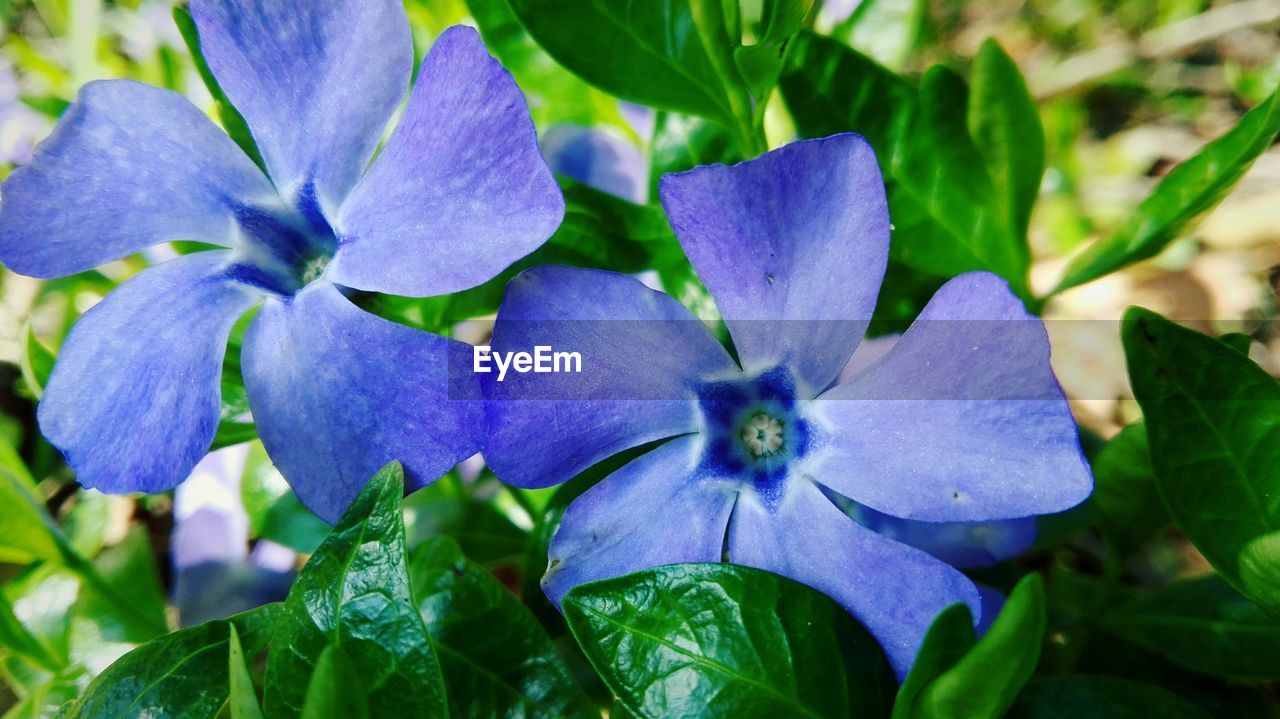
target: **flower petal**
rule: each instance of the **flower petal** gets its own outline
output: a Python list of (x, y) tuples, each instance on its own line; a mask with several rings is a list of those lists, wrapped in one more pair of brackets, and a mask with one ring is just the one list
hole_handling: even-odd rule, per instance
[(144, 271), (112, 292), (78, 321), (66, 339), (39, 406), (39, 423), (46, 437), (63, 452), (82, 485), (108, 492), (160, 492), (186, 479), (211, 445), (219, 419), (221, 369), (228, 335), (235, 321), (260, 299), (259, 294), (226, 278), (225, 267), (231, 253), (219, 251), (184, 256)]
[(269, 299), (245, 336), (242, 361), (246, 389), (257, 428), (268, 454), (305, 505), (330, 522), (335, 521), (368, 480), (385, 464), (397, 459), (404, 465), (407, 479), (418, 487), (429, 483), (478, 450), (483, 427), (483, 408), (473, 376), (463, 373), (449, 374), (450, 357), (470, 357), (469, 345), (390, 322), (358, 309), (331, 284), (318, 281), (287, 301)]
[(736, 491), (731, 484), (699, 473), (698, 437), (680, 437), (665, 444), (625, 465), (577, 498), (567, 509), (549, 548), (549, 568), (541, 583), (548, 597), (557, 607), (566, 592), (578, 584), (619, 576), (649, 567), (675, 563), (719, 561)]
[(855, 505), (850, 512), (856, 521), (883, 536), (919, 549), (957, 568), (985, 567), (1015, 556), (1029, 549), (1035, 541), (1036, 521), (1034, 517), (987, 522), (924, 522), (902, 519), (881, 513), (866, 507)]
[(1027, 313), (1002, 279), (988, 273), (971, 273), (955, 278), (942, 287), (909, 330), (882, 360), (810, 404), (831, 436), (806, 471), (818, 481), (861, 504), (897, 517), (934, 522), (968, 522), (1015, 518), (1062, 511), (1083, 501), (1092, 490), (1092, 477), (1080, 449), (1076, 425), (1049, 363), (1050, 348), (1043, 324)]
[(582, 354), (581, 374), (509, 374), (499, 382), (495, 373), (483, 374), (490, 428), (484, 454), (492, 470), (505, 481), (523, 487), (542, 487), (562, 482), (601, 460), (647, 442), (694, 431), (699, 421), (694, 385), (708, 377), (736, 371), (728, 354), (697, 319), (670, 296), (649, 289), (637, 280), (613, 272), (542, 265), (512, 279), (494, 329), (494, 352), (532, 351), (538, 345)]
[(649, 164), (647, 156), (635, 145), (603, 130), (572, 125), (556, 125), (546, 131), (542, 139), (543, 153), (550, 168), (557, 174), (564, 175), (601, 191), (634, 203), (647, 204), (649, 190)]
[(364, 170), (387, 125), (407, 91), (413, 61), (412, 42), (405, 11), (400, 0), (311, 0), (301, 3), (278, 0), (192, 0), (190, 9), (199, 31), (201, 49), (220, 86), (248, 124), (268, 170), (282, 196), (294, 200), (312, 183), (322, 209), (335, 211)]
[(935, 615), (948, 605), (962, 601), (970, 606), (976, 618), (980, 610), (979, 595), (972, 582), (955, 569), (921, 551), (880, 536), (844, 515), (813, 483), (794, 477), (780, 505), (768, 509), (752, 492), (743, 492), (734, 510), (728, 534), (729, 561), (768, 570), (808, 585), (830, 596), (863, 623), (880, 642), (900, 678), (906, 674)]
[(811, 398), (829, 385), (852, 354), (871, 317), (888, 258), (889, 222), (884, 186), (872, 148), (859, 135), (843, 134), (823, 139), (793, 143), (754, 160), (732, 166), (712, 165), (661, 178), (661, 200), (685, 251), (725, 317), (747, 373), (761, 371), (788, 362)]
[(269, 182), (232, 140), (186, 99), (173, 92), (125, 80), (87, 83), (50, 136), (41, 144), (31, 164), (15, 171), (4, 184), (0, 213), (0, 261), (16, 272), (45, 278), (74, 274), (165, 241), (185, 239), (229, 247), (236, 231), (230, 207), (237, 202), (249, 202), (275, 196)]
[(443, 32), (424, 60), (402, 119), (381, 155), (344, 206), (337, 226), (342, 243), (328, 273), (337, 283), (366, 290), (421, 297), (451, 293), (483, 283), (542, 244), (554, 233), (564, 214), (564, 198), (538, 150), (536, 134), (523, 96), (509, 73), (489, 55), (475, 30), (459, 26)]

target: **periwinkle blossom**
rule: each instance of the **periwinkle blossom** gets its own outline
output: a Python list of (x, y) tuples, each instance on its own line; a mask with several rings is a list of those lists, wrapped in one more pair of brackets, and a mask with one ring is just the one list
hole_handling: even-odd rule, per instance
[(564, 175), (601, 191), (635, 203), (646, 203), (648, 195), (649, 171), (647, 158), (637, 146), (602, 130), (571, 125), (558, 125), (549, 129), (542, 138), (543, 153), (551, 169), (558, 174)]
[(459, 26), (443, 32), (425, 58), (397, 125), (376, 160), (370, 160), (409, 86), (414, 50), (400, 0), (193, 0), (190, 6), (209, 67), (253, 134), (267, 173), (184, 97), (123, 79), (88, 83), (33, 160), (4, 183), (0, 200), (0, 259), (15, 272), (45, 278), (76, 273), (165, 241), (189, 240), (224, 248), (185, 255), (138, 274), (85, 314), (69, 334), (38, 409), (41, 429), (66, 457), (82, 484), (111, 492), (159, 492), (183, 480), (211, 445), (219, 418), (220, 376), (228, 336), (239, 317), (261, 305), (244, 336), (241, 363), (252, 416), (269, 455), (306, 505), (333, 521), (371, 474), (393, 458), (402, 461), (412, 484), (430, 481), (476, 451), (484, 426), (477, 385), (447, 375), (447, 355), (465, 345), (366, 314), (347, 298), (350, 289), (419, 297), (446, 294), (482, 283), (547, 240), (563, 217), (563, 199), (541, 156), (525, 100), (511, 77), (488, 53), (475, 30)]
[(870, 145), (854, 134), (792, 144), (737, 166), (708, 166), (662, 178), (660, 197), (682, 246), (724, 316), (737, 360), (678, 302), (627, 277), (602, 271), (556, 267), (533, 268), (514, 279), (498, 315), (494, 352), (526, 351), (539, 344), (582, 353), (581, 374), (522, 374), (485, 382), (491, 430), (484, 456), (501, 479), (524, 488), (554, 485), (623, 450), (651, 445), (571, 503), (551, 544), (543, 589), (557, 605), (575, 585), (668, 563), (728, 561), (772, 571), (824, 591), (852, 613), (880, 640), (899, 676), (905, 674), (934, 615), (948, 604), (965, 601), (980, 618), (979, 592), (964, 574), (936, 557), (865, 527), (845, 514), (835, 502), (852, 502), (888, 516), (919, 522), (991, 522), (1063, 510), (1084, 500), (1093, 486), (1068, 406), (1051, 370), (1045, 330), (996, 275), (978, 272), (961, 275), (943, 286), (892, 350), (844, 383), (836, 381), (868, 325), (887, 262), (890, 226), (882, 180)]

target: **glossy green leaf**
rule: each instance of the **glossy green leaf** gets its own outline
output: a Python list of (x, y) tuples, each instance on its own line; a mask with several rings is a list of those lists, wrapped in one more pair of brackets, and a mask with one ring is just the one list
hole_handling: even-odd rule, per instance
[(126, 654), (95, 679), (70, 709), (63, 713), (68, 719), (140, 719), (146, 717), (164, 717), (168, 719), (214, 719), (227, 701), (229, 682), (229, 653), (231, 625), (235, 626), (249, 653), (256, 654), (263, 648), (279, 609), (279, 605), (270, 605), (229, 619), (211, 622), (165, 635)]
[(572, 677), (549, 637), (528, 609), (512, 593), (482, 567), (465, 558), (457, 543), (447, 537), (432, 537), (414, 550), (410, 568), (414, 595), (430, 633), (449, 693), (449, 704), (454, 716), (512, 716), (558, 718), (598, 716), (598, 712)]
[(946, 608), (935, 617), (927, 632), (911, 668), (898, 690), (893, 706), (892, 719), (911, 719), (920, 713), (925, 690), (963, 657), (976, 643), (973, 618), (969, 608), (963, 604), (955, 604)]
[(973, 62), (967, 118), (970, 135), (986, 162), (987, 169), (995, 188), (995, 199), (1015, 237), (1025, 237), (1032, 209), (1037, 197), (1045, 167), (1045, 136), (1036, 105), (1016, 64), (994, 40), (987, 39)]
[(1280, 607), (1280, 532), (1255, 538), (1246, 545), (1241, 553), (1239, 566), (1241, 583), (1248, 595), (1255, 598), (1262, 605), (1269, 608)]
[(1133, 263), (1155, 256), (1193, 222), (1220, 202), (1260, 155), (1270, 147), (1280, 129), (1280, 91), (1276, 91), (1262, 104), (1247, 113), (1235, 127), (1174, 168), (1132, 214), (1116, 233), (1090, 247), (1070, 263), (1055, 292), (1085, 283)]
[(412, 601), (406, 565), (405, 531), (400, 511), (404, 485), (403, 471), (398, 463), (389, 464), (369, 481), (301, 571), (285, 603), (284, 612), (272, 636), (266, 677), (265, 714), (275, 719), (301, 716), (313, 667), (328, 647), (335, 646), (351, 659), (360, 684), (367, 692), (370, 712), (374, 716), (444, 717), (447, 713), (444, 683), (427, 631)]
[(872, 715), (885, 704), (893, 680), (876, 642), (830, 599), (802, 585), (765, 572), (728, 564), (688, 564), (661, 567), (576, 587), (563, 600), (565, 618), (593, 666), (628, 711), (640, 717), (696, 716), (758, 716), (847, 717), (856, 709)]
[(626, 0), (511, 0), (511, 7), (530, 34), (554, 58), (578, 76), (620, 98), (662, 109), (702, 116), (735, 129), (745, 148), (753, 145), (752, 110), (750, 96), (740, 76), (731, 52), (740, 39), (733, 36), (722, 0), (652, 0), (643, 3)]
[(1163, 719), (1213, 719), (1210, 715), (1176, 694), (1160, 687), (1131, 680), (1099, 676), (1060, 676), (1036, 679), (1026, 687), (1009, 715), (1009, 719), (1150, 719), (1156, 717)]
[(365, 684), (353, 660), (336, 644), (330, 644), (322, 651), (315, 664), (314, 670), (308, 682), (300, 719), (368, 719), (371, 715), (368, 696), (365, 691)]
[(183, 4), (175, 7), (173, 11), (174, 20), (189, 51), (201, 78), (214, 99), (220, 121), (228, 134), (260, 168), (265, 170), (265, 165), (255, 141), (243, 117), (226, 96), (204, 58), (198, 34), (198, 29), (187, 7)]
[(1139, 422), (1126, 427), (1106, 444), (1091, 463), (1096, 481), (1089, 507), (1095, 522), (1117, 557), (1121, 559), (1129, 556), (1171, 521), (1157, 491), (1145, 424)]
[(233, 622), (229, 631), (228, 664), (228, 707), (232, 719), (264, 719), (257, 694), (247, 666), (247, 660), (239, 634)]
[(1015, 586), (1002, 610), (984, 636), (951, 667), (924, 688), (917, 703), (918, 710), (909, 716), (942, 719), (961, 717), (968, 719), (996, 719), (1003, 716), (1036, 668), (1047, 623), (1044, 587), (1038, 575), (1029, 574)]
[(1273, 681), (1280, 677), (1280, 621), (1242, 596), (1215, 574), (1178, 581), (1162, 589), (1138, 597), (1107, 612), (1102, 619), (1102, 627), (1136, 645), (1155, 652), (1171, 662), (1202, 673), (1237, 679)]
[(1215, 339), (1182, 327), (1145, 309), (1131, 308), (1124, 319), (1123, 338), (1131, 383), (1144, 414), (1158, 489), (1175, 522), (1221, 575), (1237, 589), (1259, 602), (1270, 602), (1275, 610), (1274, 595), (1261, 596), (1243, 582), (1240, 572), (1241, 553), (1254, 539), (1280, 531), (1280, 416), (1280, 383), (1242, 354)]

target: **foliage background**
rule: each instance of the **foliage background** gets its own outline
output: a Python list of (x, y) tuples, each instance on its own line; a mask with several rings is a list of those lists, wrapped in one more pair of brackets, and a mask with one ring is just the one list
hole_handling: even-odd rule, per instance
[[(1201, 530), (1195, 501), (1179, 503), (1178, 438), (1205, 428), (1160, 426), (1148, 439), (1121, 343), (1142, 322), (1162, 338), (1138, 365), (1173, 373), (1202, 366), (1221, 370), (1224, 386), (1248, 389), (1246, 401), (1206, 420), (1235, 437), (1278, 446), (1280, 341), (1276, 320), (1280, 257), (1280, 150), (1264, 151), (1216, 210), (1162, 238), (1155, 256), (1044, 299), (1082, 248), (1119, 230), (1172, 168), (1239, 123), (1247, 109), (1266, 103), (1280, 81), (1280, 3), (1264, 0), (1212, 3), (1201, 0), (1016, 0), (970, 3), (870, 0), (849, 20), (839, 20), (841, 0), (807, 16), (807, 29), (859, 50), (913, 82), (939, 64), (969, 78), (988, 38), (995, 38), (1023, 75), (1045, 130), (1045, 172), (1029, 221), (1029, 296), (1048, 320), (1057, 370), (1073, 403), (1098, 480), (1098, 493), (1086, 506), (1043, 522), (1035, 550), (982, 572), (981, 581), (1018, 593), (1009, 622), (966, 654), (965, 621), (941, 616), (925, 650), (938, 671), (913, 676), (898, 694), (893, 716), (998, 716), (1019, 694), (1013, 713), (1028, 716), (1127, 716), (1126, 709), (1164, 716), (1264, 717), (1278, 714), (1280, 622), (1260, 606), (1280, 595), (1280, 540), (1254, 545), (1228, 587), (1205, 559), (1221, 549), (1216, 530)], [(311, 696), (325, 685), (351, 686), (352, 662), (376, 661), (353, 649), (318, 650), (305, 668), (281, 669), (257, 659), (234, 667), (239, 647), (252, 659), (264, 647), (266, 615), (237, 620), (232, 644), (226, 624), (204, 625), (207, 638), (171, 633), (208, 609), (187, 606), (174, 563), (175, 505), (173, 496), (109, 497), (81, 489), (34, 424), (34, 403), (62, 339), (76, 318), (114, 286), (158, 258), (144, 254), (74, 277), (42, 283), (4, 271), (0, 308), (0, 708), (5, 718), (50, 716), (130, 648), (167, 636), (171, 653), (225, 641), (232, 659), (211, 711), (252, 717), (235, 705), (275, 672), (291, 672), (297, 703), (348, 713), (379, 706), (380, 697)], [(508, 489), (473, 462), (405, 501), (405, 586), (427, 624), (455, 715), (615, 713), (653, 709), (605, 671), (588, 627), (575, 625), (578, 640), (537, 589), (548, 537), (571, 494), (604, 474), (599, 468), (559, 492)], [(82, 84), (95, 78), (128, 77), (177, 90), (217, 114), (167, 1), (0, 0), (0, 177), (25, 161)], [(473, 22), (528, 95), (544, 142), (570, 125), (603, 131), (648, 176), (702, 162), (740, 159), (734, 136), (693, 116), (643, 111), (583, 82), (540, 50), (503, 0), (406, 0), (419, 55), (451, 23)], [(247, 560), (196, 580), (196, 591), (235, 603), (249, 596), (282, 599), (290, 578), (330, 531), (296, 502), (241, 418), (245, 409), (234, 350), (224, 373), (224, 420), (217, 443), (243, 448), (229, 501), (245, 510), (248, 542), (282, 549), (276, 582)], [(570, 210), (566, 226), (534, 260), (656, 272), (672, 293), (712, 321), (715, 313), (653, 205), (622, 203), (565, 178)], [(501, 282), (445, 299), (360, 298), (367, 308), (400, 322), (478, 340), (501, 294)], [(894, 262), (877, 315), (879, 333), (902, 329), (942, 280), (913, 262)], [(650, 579), (738, 584), (744, 592), (776, 592), (800, 614), (845, 622), (805, 591), (750, 574)], [(793, 106), (786, 71), (761, 118), (771, 147), (821, 123)], [(816, 715), (874, 715), (892, 703), (894, 688), (848, 680), (848, 707), (801, 704)], [(1145, 316), (1131, 316), (1127, 334), (1118, 322), (1129, 305), (1141, 305), (1209, 336), (1235, 333), (1233, 355)], [(1234, 468), (1266, 497), (1280, 497), (1280, 466), (1255, 456)], [(852, 627), (841, 650), (852, 678), (876, 675), (856, 670), (865, 642)], [(788, 671), (813, 673), (791, 690), (821, 693), (821, 669), (788, 655)], [(394, 479), (369, 500), (366, 517), (394, 514)], [(478, 656), (458, 638), (478, 633), (506, 646)], [(171, 690), (194, 708), (215, 677)], [(1185, 399), (1162, 406), (1171, 417), (1190, 411)], [(501, 683), (465, 667), (500, 667)], [(1007, 696), (985, 697), (978, 684), (993, 685)], [(81, 706), (73, 716), (116, 716)], [(1278, 508), (1263, 520), (1272, 531), (1280, 526)], [(1014, 666), (1011, 676), (991, 678), (995, 666)], [(747, 1), (744, 16), (757, 17), (759, 3)], [(748, 691), (746, 706), (765, 711)]]

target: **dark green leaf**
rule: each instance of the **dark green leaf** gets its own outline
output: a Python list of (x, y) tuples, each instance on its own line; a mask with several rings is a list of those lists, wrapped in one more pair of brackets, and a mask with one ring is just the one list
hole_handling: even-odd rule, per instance
[(934, 719), (961, 717), (968, 719), (997, 719), (1003, 716), (1034, 671), (1039, 658), (1047, 621), (1043, 584), (1038, 575), (1032, 574), (1021, 580), (1011, 593), (1004, 607), (985, 635), (959, 660), (924, 688), (916, 704), (918, 710), (906, 716)]
[(1210, 715), (1174, 693), (1153, 685), (1122, 679), (1097, 676), (1061, 676), (1034, 680), (1026, 687), (1009, 715), (1010, 719), (1153, 719), (1213, 719)]
[(233, 622), (230, 627), (228, 660), (229, 670), (229, 694), (228, 703), (231, 719), (263, 719), (258, 697), (248, 670), (247, 660), (238, 631)]
[(482, 564), (517, 561), (522, 557), (526, 542), (526, 532), (517, 526), (495, 504), (492, 498), (487, 500), (477, 497), (471, 489), (458, 490), (463, 485), (454, 477), (438, 481), (410, 495), (404, 503), (408, 526), (409, 547), (415, 547), (423, 541), (436, 535), (447, 535), (457, 541), (467, 556)]
[(1255, 538), (1246, 545), (1240, 556), (1240, 573), (1241, 583), (1247, 593), (1265, 607), (1280, 607), (1280, 532)]
[(1133, 307), (1125, 315), (1123, 337), (1131, 383), (1144, 414), (1158, 489), (1175, 522), (1221, 575), (1241, 592), (1280, 611), (1273, 594), (1264, 597), (1243, 582), (1240, 572), (1241, 553), (1254, 539), (1280, 531), (1280, 416), (1280, 383), (1242, 354), (1215, 339), (1180, 326), (1149, 311)]
[(641, 717), (696, 716), (773, 716), (846, 717), (855, 709), (872, 714), (884, 704), (893, 679), (876, 642), (830, 599), (802, 585), (765, 572), (729, 564), (685, 565), (661, 567), (576, 587), (563, 600), (565, 617), (590, 661), (629, 712)]
[(1138, 422), (1125, 428), (1108, 442), (1092, 462), (1096, 486), (1090, 504), (1093, 519), (1119, 559), (1127, 558), (1159, 530), (1170, 522), (1170, 518), (1160, 499), (1154, 477), (1145, 424)]
[(179, 5), (174, 8), (173, 15), (176, 24), (190, 53), (201, 78), (214, 99), (219, 117), (226, 132), (259, 167), (265, 171), (265, 164), (244, 118), (229, 100), (208, 65), (202, 52), (198, 35), (198, 29), (186, 5)]
[(971, 73), (971, 88), (968, 109), (969, 132), (982, 155), (995, 188), (995, 198), (1016, 238), (1025, 238), (1032, 208), (1038, 195), (1045, 164), (1045, 136), (1037, 108), (1015, 63), (994, 40), (987, 39), (975, 59)]
[(1138, 597), (1107, 612), (1102, 618), (1102, 627), (1134, 644), (1155, 652), (1174, 663), (1193, 670), (1217, 676), (1251, 680), (1275, 680), (1280, 677), (1280, 622), (1238, 593), (1215, 574), (1177, 581), (1158, 591)]
[(285, 611), (272, 636), (266, 679), (265, 714), (273, 718), (300, 717), (313, 667), (327, 648), (336, 646), (351, 659), (360, 684), (367, 692), (371, 716), (444, 717), (447, 713), (444, 685), (427, 630), (413, 604), (406, 567), (405, 532), (400, 510), (403, 493), (403, 471), (398, 463), (390, 464), (371, 479), (301, 571), (285, 603)]
[(745, 147), (752, 147), (752, 103), (733, 60), (732, 50), (741, 39), (732, 35), (722, 0), (652, 0), (644, 3), (625, 0), (511, 0), (511, 7), (530, 34), (556, 60), (582, 78), (612, 94), (637, 103), (712, 119), (736, 130)]
[(214, 719), (227, 701), (229, 681), (229, 652), (231, 625), (235, 626), (251, 654), (260, 651), (279, 609), (279, 605), (271, 605), (230, 619), (211, 622), (163, 636), (126, 654), (95, 679), (65, 715), (69, 719), (140, 719), (146, 717), (164, 717), (168, 719)]
[(371, 714), (369, 700), (365, 690), (365, 683), (352, 659), (336, 643), (325, 647), (317, 660), (307, 686), (304, 704), (301, 713), (301, 719), (369, 719)]
[(449, 704), (455, 717), (500, 716), (545, 717), (549, 719), (598, 716), (598, 712), (569, 673), (552, 642), (529, 610), (485, 569), (465, 558), (457, 543), (447, 537), (434, 537), (415, 549), (410, 568), (414, 596), (431, 635), (449, 693)]
[(1089, 248), (1070, 263), (1055, 292), (1079, 285), (1141, 260), (1153, 257), (1193, 222), (1220, 202), (1260, 155), (1270, 146), (1280, 129), (1280, 91), (1276, 91), (1263, 103), (1246, 114), (1237, 126), (1206, 146), (1199, 152), (1173, 169), (1115, 234)]

